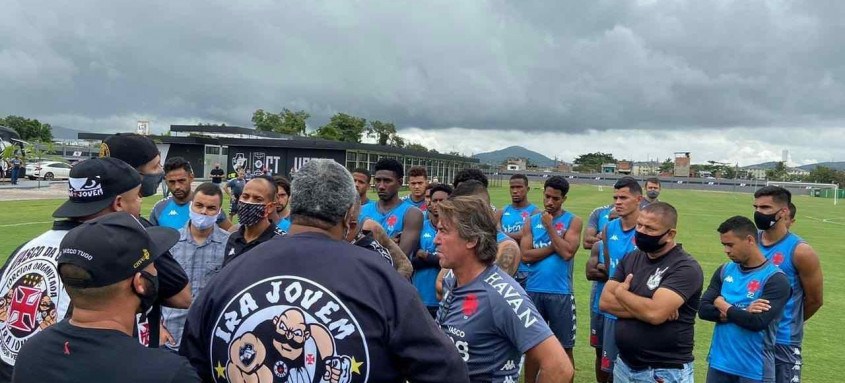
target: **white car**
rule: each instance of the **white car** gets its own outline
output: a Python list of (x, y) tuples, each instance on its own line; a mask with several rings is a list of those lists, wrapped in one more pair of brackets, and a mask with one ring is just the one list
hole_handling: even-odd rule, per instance
[(29, 179), (34, 180), (38, 178), (42, 178), (46, 180), (61, 179), (65, 179), (69, 178), (69, 173), (72, 167), (68, 164), (63, 162), (40, 162), (36, 163), (31, 163), (26, 165), (26, 175)]

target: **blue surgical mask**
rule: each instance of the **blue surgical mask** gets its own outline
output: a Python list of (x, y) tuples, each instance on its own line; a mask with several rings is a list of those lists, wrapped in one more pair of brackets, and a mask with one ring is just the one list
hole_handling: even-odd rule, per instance
[(197, 229), (204, 230), (210, 228), (215, 224), (217, 216), (210, 216), (195, 212), (193, 209), (189, 209), (190, 211), (190, 217), (191, 225)]

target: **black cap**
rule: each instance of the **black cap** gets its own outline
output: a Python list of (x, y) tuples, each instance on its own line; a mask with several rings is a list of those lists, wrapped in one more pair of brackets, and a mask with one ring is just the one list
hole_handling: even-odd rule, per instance
[(105, 139), (101, 145), (100, 153), (100, 157), (111, 157), (120, 159), (127, 163), (132, 167), (136, 169), (146, 164), (155, 158), (160, 153), (154, 142), (148, 137), (132, 133), (119, 133)]
[(81, 281), (62, 277), (63, 282), (69, 286), (83, 288), (107, 286), (130, 278), (172, 247), (179, 240), (179, 232), (173, 229), (157, 226), (146, 228), (131, 214), (124, 212), (115, 212), (85, 222), (68, 232), (61, 242), (57, 262), (59, 266), (63, 264), (72, 264), (86, 270), (91, 276), (90, 280)]
[(89, 216), (98, 212), (109, 206), (117, 196), (141, 185), (141, 177), (137, 171), (121, 160), (114, 158), (95, 158), (82, 161), (73, 166), (69, 174), (68, 187), (68, 200), (53, 213), (53, 217), (60, 218), (73, 218)]

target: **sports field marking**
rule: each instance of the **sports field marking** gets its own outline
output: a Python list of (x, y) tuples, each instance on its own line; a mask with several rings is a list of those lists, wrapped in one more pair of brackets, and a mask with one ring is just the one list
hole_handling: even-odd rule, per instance
[(809, 216), (805, 216), (805, 218), (806, 218), (820, 222), (825, 223), (843, 226), (845, 226), (845, 223), (836, 222), (833, 220), (839, 220), (842, 218), (836, 218), (826, 219), (813, 217)]
[(45, 224), (51, 223), (54, 221), (44, 221), (40, 222), (28, 222), (9, 224), (4, 224), (0, 225), (0, 227), (9, 227), (24, 226), (28, 225)]

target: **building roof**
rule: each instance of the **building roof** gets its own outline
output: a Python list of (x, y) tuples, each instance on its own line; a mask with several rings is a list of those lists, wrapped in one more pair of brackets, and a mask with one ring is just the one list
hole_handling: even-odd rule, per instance
[[(397, 147), (372, 144), (344, 142), (305, 137), (290, 136), (280, 137), (246, 138), (232, 137), (228, 134), (239, 134), (241, 129), (250, 131), (250, 133), (268, 133), (279, 134), (271, 132), (261, 132), (246, 128), (235, 127), (172, 125), (180, 128), (179, 132), (191, 132), (196, 134), (189, 136), (149, 136), (157, 142), (168, 144), (193, 144), (281, 148), (326, 150), (357, 150), (387, 153), (409, 156), (416, 156), (437, 159), (478, 163), (480, 159), (451, 155), (411, 150)], [(101, 140), (111, 136), (111, 134), (92, 133), (79, 133), (77, 138)], [(226, 131), (221, 135), (216, 135), (214, 131)], [(250, 134), (256, 137), (260, 134)]]

